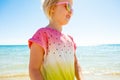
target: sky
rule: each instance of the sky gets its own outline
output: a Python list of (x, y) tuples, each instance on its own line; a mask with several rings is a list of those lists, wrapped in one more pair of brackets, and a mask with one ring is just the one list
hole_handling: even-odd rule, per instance
[[(103, 44), (120, 44), (120, 0), (74, 0), (73, 9), (73, 15), (70, 21), (67, 25), (63, 26), (63, 33), (71, 35), (78, 46), (98, 45)], [(44, 27), (48, 24), (48, 20), (44, 14), (44, 13), (42, 9), (41, 0), (0, 0), (0, 45), (5, 45), (18, 44), (22, 45), (23, 44), (28, 44), (28, 39), (32, 37), (32, 36), (36, 31), (38, 29), (42, 27)]]

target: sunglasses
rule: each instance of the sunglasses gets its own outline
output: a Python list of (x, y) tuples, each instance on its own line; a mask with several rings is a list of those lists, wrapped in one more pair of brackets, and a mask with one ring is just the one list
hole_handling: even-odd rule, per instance
[(69, 12), (72, 11), (72, 8), (69, 2), (59, 2), (55, 5), (61, 5), (66, 4), (66, 6), (65, 6), (67, 11)]

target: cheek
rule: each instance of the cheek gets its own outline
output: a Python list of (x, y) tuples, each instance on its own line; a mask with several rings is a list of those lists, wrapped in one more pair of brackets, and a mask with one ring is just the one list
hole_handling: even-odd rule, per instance
[(67, 13), (65, 10), (61, 10), (58, 14), (59, 17), (61, 18), (65, 18)]
[(67, 12), (64, 6), (62, 7), (60, 7), (57, 12), (58, 16), (64, 17), (65, 15), (66, 17)]
[(63, 11), (58, 11), (58, 13), (57, 11), (55, 15), (56, 19), (62, 20), (66, 17), (66, 13)]
[(62, 23), (60, 24), (65, 24), (66, 22), (66, 17), (67, 13), (68, 13), (64, 7), (62, 8), (57, 8), (56, 11), (55, 11), (53, 16), (55, 21)]

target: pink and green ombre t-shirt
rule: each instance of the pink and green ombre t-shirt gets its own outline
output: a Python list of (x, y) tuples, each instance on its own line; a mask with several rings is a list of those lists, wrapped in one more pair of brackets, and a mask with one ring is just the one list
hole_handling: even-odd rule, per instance
[(56, 30), (49, 27), (44, 27), (46, 28), (40, 28), (33, 36), (33, 37), (29, 39), (29, 47), (31, 47), (31, 45), (33, 42), (36, 43), (42, 47), (43, 47), (44, 51), (45, 51), (43, 63), (40, 70), (44, 79), (45, 80), (74, 80), (75, 78), (74, 61), (74, 55), (76, 47), (74, 42), (72, 38), (72, 37), (66, 35)]

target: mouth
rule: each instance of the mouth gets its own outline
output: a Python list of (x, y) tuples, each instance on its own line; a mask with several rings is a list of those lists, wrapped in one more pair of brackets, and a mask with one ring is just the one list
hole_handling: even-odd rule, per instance
[(72, 17), (70, 15), (66, 15), (66, 18), (69, 19)]

